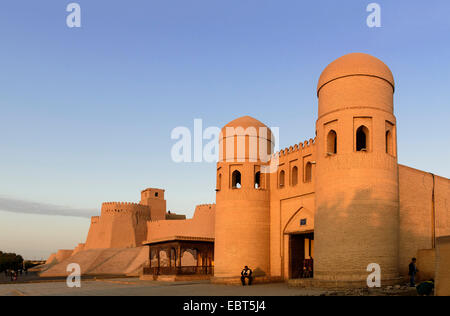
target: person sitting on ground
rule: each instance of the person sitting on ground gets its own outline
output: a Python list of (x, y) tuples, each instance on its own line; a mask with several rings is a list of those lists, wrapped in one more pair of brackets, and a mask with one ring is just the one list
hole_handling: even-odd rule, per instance
[(426, 281), (419, 284), (416, 288), (418, 295), (424, 296), (423, 295), (430, 296), (434, 288), (434, 280), (432, 279), (428, 280), (430, 281)]
[(245, 266), (243, 270), (241, 272), (241, 281), (243, 286), (245, 286), (246, 285), (245, 280), (247, 277), (248, 281), (248, 285), (251, 285), (252, 283), (253, 278), (252, 275), (252, 270), (247, 266)]

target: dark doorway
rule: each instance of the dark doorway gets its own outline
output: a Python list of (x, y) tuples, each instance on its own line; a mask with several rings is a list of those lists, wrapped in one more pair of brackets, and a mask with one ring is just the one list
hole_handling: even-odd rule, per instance
[(290, 278), (294, 279), (297, 278), (312, 278), (313, 276), (314, 237), (314, 233), (308, 233), (304, 234), (290, 234)]

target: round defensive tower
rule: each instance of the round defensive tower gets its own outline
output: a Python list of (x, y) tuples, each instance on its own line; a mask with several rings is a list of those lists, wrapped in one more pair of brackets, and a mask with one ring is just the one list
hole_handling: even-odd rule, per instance
[(229, 123), (222, 129), (219, 140), (219, 161), (217, 165), (216, 206), (215, 235), (215, 282), (236, 282), (244, 266), (248, 265), (253, 271), (254, 276), (269, 276), (269, 227), (270, 223), (269, 204), (269, 177), (265, 175), (262, 169), (268, 165), (268, 158), (272, 152), (272, 134), (269, 128), (259, 121), (249, 116), (244, 116)]
[(317, 89), (319, 107), (316, 125), (317, 139), (316, 177), (315, 250), (314, 275), (315, 280), (332, 281), (359, 281), (365, 282), (369, 274), (367, 268), (370, 263), (378, 263), (381, 268), (381, 281), (398, 278), (398, 246), (399, 212), (398, 173), (396, 141), (396, 119), (393, 113), (393, 98), (395, 83), (390, 69), (380, 60), (367, 54), (353, 53), (339, 58), (326, 67), (320, 77)]

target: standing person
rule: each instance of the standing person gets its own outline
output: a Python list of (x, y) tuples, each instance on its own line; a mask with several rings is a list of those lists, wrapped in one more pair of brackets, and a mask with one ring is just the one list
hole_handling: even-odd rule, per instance
[(412, 258), (411, 262), (409, 265), (409, 273), (408, 273), (410, 277), (410, 287), (415, 287), (415, 276), (419, 270), (417, 269), (416, 264), (416, 258)]
[(248, 281), (248, 285), (251, 285), (253, 279), (252, 274), (252, 270), (247, 266), (245, 266), (243, 270), (241, 272), (241, 281), (243, 286), (245, 286), (245, 280), (247, 277)]

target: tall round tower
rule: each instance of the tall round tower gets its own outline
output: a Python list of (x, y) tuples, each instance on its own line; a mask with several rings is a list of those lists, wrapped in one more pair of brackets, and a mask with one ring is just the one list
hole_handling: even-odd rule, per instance
[(244, 116), (229, 123), (222, 129), (219, 141), (219, 161), (217, 165), (216, 208), (215, 235), (215, 282), (232, 282), (235, 277), (239, 277), (243, 267), (247, 265), (252, 269), (255, 276), (269, 275), (269, 226), (270, 222), (269, 205), (269, 177), (261, 171), (267, 163), (266, 157), (272, 153), (272, 133), (264, 124), (249, 116)]
[(317, 143), (316, 174), (315, 253), (314, 278), (318, 280), (341, 281), (365, 281), (370, 273), (366, 270), (369, 264), (376, 263), (381, 266), (381, 280), (395, 279), (398, 275), (398, 244), (399, 210), (398, 173), (396, 142), (396, 119), (393, 113), (394, 80), (391, 71), (382, 61), (370, 55), (359, 53), (352, 53), (339, 58), (326, 67), (320, 77), (317, 89), (319, 102), (318, 119), (316, 123)]

